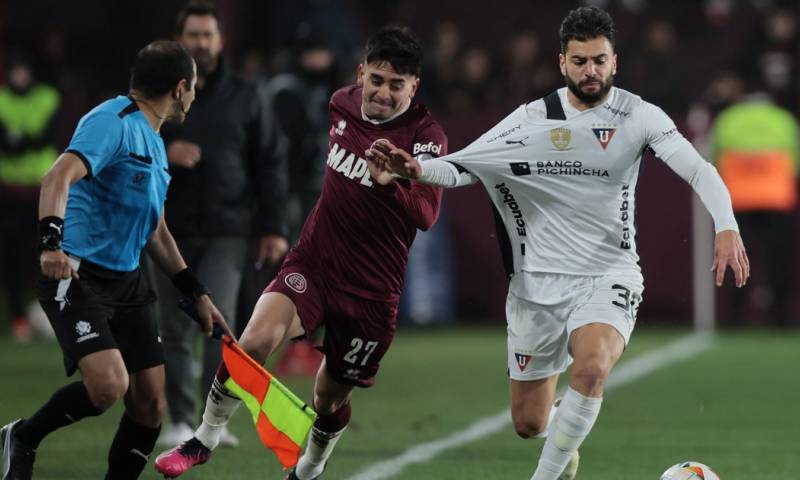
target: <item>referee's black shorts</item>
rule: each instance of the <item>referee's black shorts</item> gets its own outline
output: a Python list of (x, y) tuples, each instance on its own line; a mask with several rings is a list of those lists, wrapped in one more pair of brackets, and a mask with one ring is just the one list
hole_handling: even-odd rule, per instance
[(74, 267), (78, 272), (80, 279), (57, 280), (46, 278), (39, 272), (37, 288), (38, 298), (54, 330), (63, 354), (66, 373), (70, 377), (77, 369), (79, 360), (92, 353), (109, 349), (119, 349), (129, 374), (164, 364), (164, 354), (152, 305), (157, 299), (140, 268), (130, 272), (113, 271), (87, 261), (70, 257)]

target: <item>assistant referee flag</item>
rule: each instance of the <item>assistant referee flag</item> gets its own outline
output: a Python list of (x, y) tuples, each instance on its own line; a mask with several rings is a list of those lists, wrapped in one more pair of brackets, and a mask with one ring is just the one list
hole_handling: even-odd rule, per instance
[(231, 377), (225, 382), (225, 387), (242, 399), (247, 408), (250, 412), (262, 443), (274, 452), (285, 469), (297, 465), (303, 445), (316, 418), (316, 414), (311, 407), (301, 400), (240, 348), (238, 344), (228, 336), (223, 336), (223, 360)]

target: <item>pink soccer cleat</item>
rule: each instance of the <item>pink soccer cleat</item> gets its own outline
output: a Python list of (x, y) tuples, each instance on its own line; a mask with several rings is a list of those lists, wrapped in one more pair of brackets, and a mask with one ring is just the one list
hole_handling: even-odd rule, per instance
[(205, 447), (197, 438), (194, 437), (172, 449), (161, 453), (156, 459), (154, 468), (166, 478), (175, 478), (181, 475), (196, 465), (200, 465), (207, 462), (211, 455), (211, 450)]

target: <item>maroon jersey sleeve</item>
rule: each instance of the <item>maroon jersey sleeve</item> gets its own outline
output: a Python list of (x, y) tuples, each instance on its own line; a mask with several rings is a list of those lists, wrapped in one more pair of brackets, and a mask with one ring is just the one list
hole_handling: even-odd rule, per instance
[[(427, 230), (432, 227), (439, 215), (443, 189), (415, 182), (396, 181), (388, 187), (398, 202), (406, 212), (416, 227), (421, 230)], [(446, 155), (448, 151), (447, 138), (439, 124), (428, 117), (425, 122), (420, 126), (413, 140), (412, 154), (422, 161), (426, 159)]]

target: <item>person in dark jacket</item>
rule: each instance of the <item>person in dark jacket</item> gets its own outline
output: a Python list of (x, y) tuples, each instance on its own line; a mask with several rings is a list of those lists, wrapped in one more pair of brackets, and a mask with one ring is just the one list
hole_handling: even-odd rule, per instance
[[(309, 22), (303, 22), (298, 26), (295, 36), (293, 49), (295, 64), (291, 70), (277, 75), (267, 84), (266, 89), (276, 118), (288, 141), (289, 175), (289, 200), (288, 209), (291, 244), (296, 242), (305, 221), (320, 196), (325, 164), (319, 160), (327, 156), (329, 136), (329, 102), (338, 82), (336, 53), (331, 49), (316, 27)], [(313, 345), (321, 343), (322, 337), (317, 334), (306, 341), (293, 342), (287, 345), (274, 369), (275, 373), (281, 376), (293, 375), (316, 376), (322, 360), (322, 355)], [(248, 316), (258, 297), (254, 288), (252, 290), (248, 308), (243, 309)]]
[[(259, 237), (257, 262), (265, 264), (278, 261), (288, 249), (285, 207), (288, 180), (285, 144), (263, 96), (255, 85), (232, 71), (221, 57), (222, 41), (219, 22), (212, 5), (193, 1), (184, 7), (178, 15), (175, 38), (193, 55), (198, 67), (197, 97), (192, 112), (183, 125), (166, 125), (163, 132), (173, 178), (166, 205), (166, 213), (171, 229), (189, 264), (208, 286), (225, 318), (233, 320), (249, 241), (254, 237)], [(164, 300), (160, 304), (162, 338), (166, 353), (167, 397), (171, 423), (158, 442), (171, 445), (191, 437), (194, 428), (195, 402), (199, 391), (209, 391), (220, 357), (220, 346), (207, 339), (204, 351), (201, 386), (193, 382), (191, 372), (195, 335), (188, 317), (178, 310), (176, 298), (169, 299), (169, 286), (163, 281), (159, 293)], [(239, 441), (227, 432), (222, 438), (228, 445), (235, 446)]]

